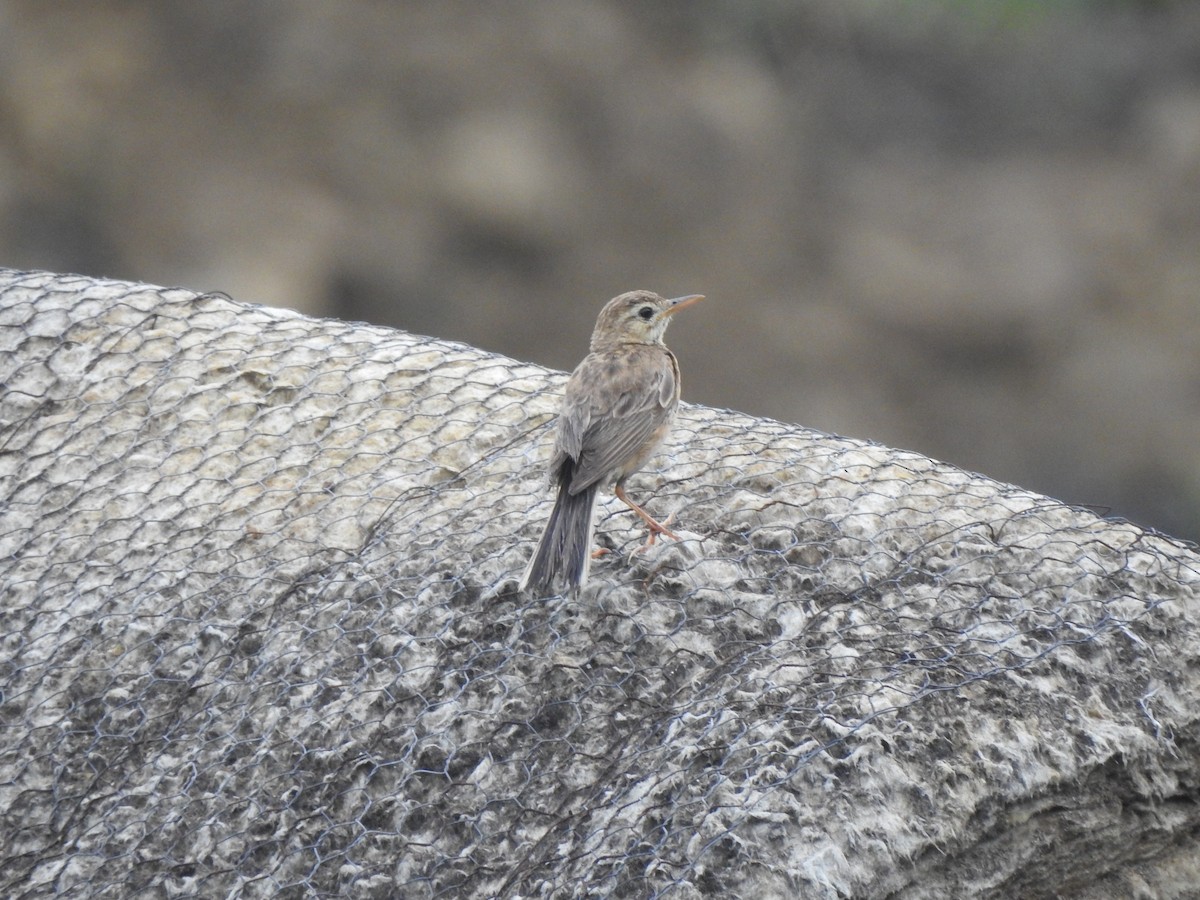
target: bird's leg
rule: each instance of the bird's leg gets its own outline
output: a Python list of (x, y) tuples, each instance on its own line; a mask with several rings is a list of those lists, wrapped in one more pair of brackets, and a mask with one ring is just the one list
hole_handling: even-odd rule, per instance
[[(675, 513), (673, 510), (660, 525), (664, 527), (664, 533), (676, 539), (678, 539), (674, 534), (667, 529), (671, 524), (675, 517)], [(637, 551), (640, 552), (647, 550), (656, 543), (658, 532), (651, 530), (646, 543)]]
[(650, 531), (650, 536), (646, 546), (652, 546), (658, 534), (662, 534), (676, 541), (681, 539), (664, 524), (657, 521), (642, 508), (628, 498), (622, 485), (617, 485), (614, 490), (615, 495), (634, 511), (643, 521)]

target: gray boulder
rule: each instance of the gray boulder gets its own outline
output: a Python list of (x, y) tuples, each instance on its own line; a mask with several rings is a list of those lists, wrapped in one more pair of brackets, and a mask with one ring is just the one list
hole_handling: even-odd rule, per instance
[(776, 897), (875, 898), (1198, 897), (1198, 555), (1183, 543), (910, 453), (721, 410), (686, 406), (662, 456), (631, 482), (630, 491), (685, 538), (633, 555), (643, 537), (633, 516), (609, 495), (598, 506), (597, 538), (607, 549), (582, 596), (530, 600), (514, 588), (551, 503), (543, 472), (561, 374), (437, 339), (236, 303), (225, 296), (47, 273), (0, 270), (0, 894), (16, 897)]

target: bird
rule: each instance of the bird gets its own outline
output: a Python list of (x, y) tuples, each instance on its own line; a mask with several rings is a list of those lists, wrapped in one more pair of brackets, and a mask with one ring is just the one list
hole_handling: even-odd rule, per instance
[(681, 385), (678, 361), (662, 340), (672, 316), (705, 298), (697, 293), (668, 300), (649, 290), (636, 290), (616, 296), (601, 309), (591, 336), (589, 351), (570, 376), (563, 395), (548, 475), (557, 492), (552, 512), (519, 584), (519, 591), (550, 592), (560, 581), (573, 594), (586, 584), (592, 555), (593, 509), (598, 491), (612, 483), (615, 495), (640, 517), (650, 532), (648, 546), (660, 534), (678, 540), (678, 536), (628, 497), (624, 489), (627, 478), (642, 468), (667, 435), (679, 403)]

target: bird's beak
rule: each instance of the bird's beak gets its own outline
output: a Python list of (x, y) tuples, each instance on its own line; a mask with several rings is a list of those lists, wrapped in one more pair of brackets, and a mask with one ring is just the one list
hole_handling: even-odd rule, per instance
[(665, 317), (673, 315), (679, 311), (704, 299), (704, 295), (689, 295), (673, 299), (668, 301), (671, 305), (664, 310), (661, 315)]

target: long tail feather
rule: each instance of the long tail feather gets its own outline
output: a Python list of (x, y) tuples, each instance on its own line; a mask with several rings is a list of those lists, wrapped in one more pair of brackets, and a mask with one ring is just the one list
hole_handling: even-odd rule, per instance
[(593, 508), (598, 486), (593, 485), (574, 495), (568, 493), (569, 476), (561, 481), (551, 515), (534, 554), (526, 568), (520, 584), (520, 590), (529, 589), (540, 595), (550, 592), (558, 581), (563, 581), (568, 590), (574, 590), (586, 584), (590, 564), (593, 529)]

